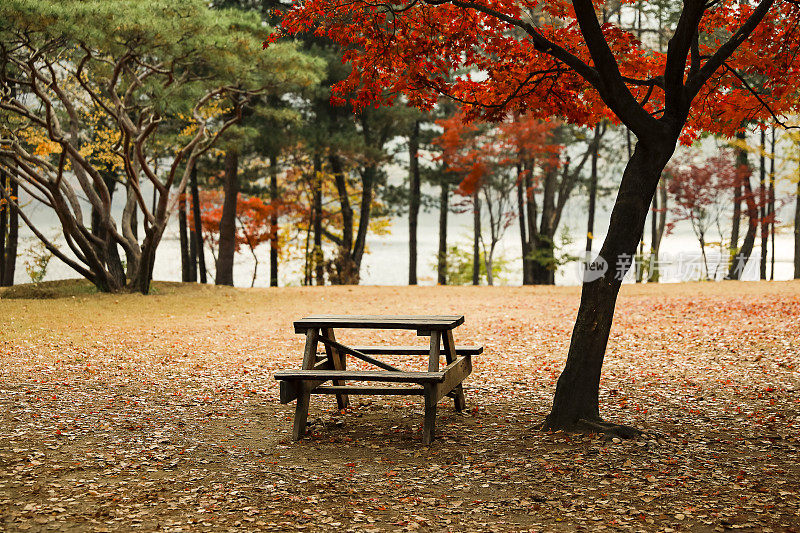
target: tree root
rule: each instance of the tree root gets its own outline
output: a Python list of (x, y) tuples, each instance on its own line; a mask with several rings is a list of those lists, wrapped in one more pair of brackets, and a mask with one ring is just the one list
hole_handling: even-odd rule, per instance
[(565, 427), (552, 427), (547, 419), (536, 427), (537, 429), (544, 430), (561, 430), (572, 433), (596, 433), (601, 434), (607, 437), (616, 437), (624, 439), (631, 439), (644, 436), (661, 437), (662, 435), (652, 431), (644, 431), (634, 427), (626, 425), (607, 422), (601, 419), (589, 419), (583, 418), (570, 425)]

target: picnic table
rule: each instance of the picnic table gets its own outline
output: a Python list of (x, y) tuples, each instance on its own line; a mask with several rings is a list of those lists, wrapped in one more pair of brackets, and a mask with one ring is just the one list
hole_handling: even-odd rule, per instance
[[(295, 332), (307, 336), (301, 369), (278, 371), (274, 377), (280, 381), (280, 401), (284, 404), (297, 400), (293, 426), (293, 439), (298, 440), (304, 436), (311, 394), (335, 394), (339, 410), (349, 407), (349, 395), (419, 395), (424, 397), (425, 409), (423, 444), (430, 444), (434, 438), (437, 403), (445, 396), (453, 397), (456, 411), (462, 411), (466, 406), (462, 383), (472, 370), (471, 356), (481, 354), (484, 348), (477, 346), (455, 346), (453, 330), (464, 322), (463, 315), (401, 316), (363, 315), (313, 315), (294, 322)], [(415, 330), (418, 336), (431, 337), (428, 346), (347, 346), (336, 341), (335, 330), (343, 328), (377, 330)], [(374, 355), (428, 355), (428, 372), (403, 371), (374, 357)], [(376, 366), (382, 370), (347, 370), (347, 355)], [(394, 383), (394, 386), (378, 386), (348, 385), (346, 381)], [(447, 364), (441, 371), (438, 365), (443, 354)], [(324, 346), (324, 353), (316, 353), (319, 345)]]

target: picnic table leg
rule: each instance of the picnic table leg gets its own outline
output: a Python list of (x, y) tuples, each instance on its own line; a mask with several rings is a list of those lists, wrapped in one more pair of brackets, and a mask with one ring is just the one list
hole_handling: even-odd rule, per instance
[(435, 426), (437, 410), (436, 393), (436, 384), (425, 384), (424, 388), (425, 410), (425, 414), (423, 432), (423, 445), (430, 445), (435, 436)]
[(310, 392), (304, 392), (298, 397), (297, 401), (293, 427), (293, 440), (300, 440), (305, 433), (305, 432), (310, 400)]
[[(340, 352), (333, 347), (326, 344), (325, 346), (326, 354), (334, 370), (346, 370), (346, 354)], [(337, 406), (339, 410), (347, 409), (349, 406), (349, 396), (346, 394), (336, 394)], [(336, 341), (333, 328), (322, 328), (322, 335), (329, 340)], [(343, 386), (347, 384), (344, 380), (333, 380), (333, 384), (336, 386)]]
[[(444, 338), (445, 357), (448, 364), (452, 363), (457, 357), (454, 338), (452, 330), (448, 330)], [(454, 404), (456, 411), (461, 412), (466, 408), (466, 404), (463, 389), (461, 384), (459, 384), (452, 390), (455, 394), (454, 399)]]
[(439, 372), (439, 364), (441, 344), (441, 331), (431, 331), (429, 359), (428, 372)]
[[(293, 440), (299, 440), (305, 433), (306, 425), (310, 401), (310, 391), (306, 389), (305, 383), (301, 381), (300, 385), (303, 391), (300, 395), (297, 400), (293, 426)], [(311, 328), (306, 331), (306, 341), (302, 366), (302, 369), (306, 370), (313, 369), (316, 363), (316, 353), (319, 333), (317, 329)]]

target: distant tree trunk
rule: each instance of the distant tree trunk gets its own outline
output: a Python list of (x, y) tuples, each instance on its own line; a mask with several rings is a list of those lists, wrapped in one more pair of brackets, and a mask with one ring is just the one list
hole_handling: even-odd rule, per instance
[(447, 183), (443, 181), (440, 188), (439, 219), (439, 240), (437, 262), (437, 283), (443, 285), (447, 285), (447, 227), (449, 204), (448, 206), (449, 196), (449, 187)]
[(772, 156), (770, 162), (769, 184), (768, 195), (768, 215), (770, 232), (771, 252), (770, 274), (769, 279), (774, 281), (775, 259), (775, 182), (776, 136), (775, 125), (771, 126), (771, 152)]
[[(591, 254), (594, 236), (594, 228), (596, 205), (598, 174), (599, 143), (593, 143), (592, 149), (590, 167), (589, 195), (588, 216), (587, 224), (586, 257), (585, 259), (587, 263), (591, 261)], [(595, 128), (595, 135), (597, 135), (599, 124)]]
[(414, 122), (409, 141), (409, 156), (410, 188), (409, 211), (409, 285), (417, 285), (417, 235), (418, 219), (420, 204), (420, 184), (419, 151), (420, 120)]
[(181, 278), (183, 282), (187, 282), (191, 281), (191, 264), (189, 238), (187, 231), (187, 222), (185, 194), (181, 194), (178, 204), (179, 237), (181, 261)]
[(760, 178), (759, 196), (760, 212), (760, 242), (761, 246), (760, 253), (760, 279), (765, 280), (766, 278), (768, 245), (769, 235), (769, 225), (767, 215), (768, 202), (766, 197), (767, 189), (766, 162), (765, 152), (766, 148), (766, 131), (762, 129), (760, 135), (760, 149), (761, 149), (759, 174)]
[[(739, 237), (741, 218), (742, 184), (741, 180), (737, 179), (734, 186), (734, 200), (732, 221), (731, 240), (730, 247), (734, 255), (738, 251)], [(742, 147), (737, 147), (735, 151), (736, 159), (736, 165), (737, 169), (748, 164), (747, 152)], [(736, 133), (736, 137), (740, 144), (744, 144), (746, 140), (746, 134), (744, 130), (741, 130)]]
[(800, 279), (800, 183), (799, 181), (796, 191), (795, 211), (794, 218), (794, 279)]
[(224, 194), (223, 207), (220, 221), (218, 251), (215, 284), (233, 286), (233, 270), (235, 249), (236, 227), (236, 214), (239, 190), (238, 175), (238, 150), (231, 148), (225, 153)]
[(318, 154), (314, 156), (314, 176), (312, 180), (314, 209), (313, 227), (314, 235), (313, 259), (315, 267), (315, 276), (317, 285), (325, 285), (324, 274), (325, 270), (324, 265), (324, 258), (322, 248), (322, 176), (321, 159)]
[(480, 285), (480, 248), (481, 226), (481, 208), (480, 199), (477, 189), (473, 195), (473, 230), (474, 234), (473, 249), (473, 266), (472, 285)]
[(204, 284), (207, 283), (207, 275), (204, 248), (204, 241), (202, 231), (202, 226), (200, 205), (199, 190), (197, 176), (197, 169), (195, 165), (191, 173), (190, 180), (194, 226), (193, 236), (195, 237), (200, 278), (200, 282)]
[(524, 174), (522, 159), (521, 157), (517, 165), (517, 196), (518, 216), (520, 228), (522, 259), (523, 286), (532, 284), (531, 274), (529, 264), (530, 245), (527, 234), (525, 206), (525, 202), (526, 194), (524, 184)]
[[(6, 278), (5, 272), (6, 264), (6, 240), (8, 229), (8, 215), (11, 208), (10, 202), (0, 202), (0, 286)], [(4, 169), (0, 167), (0, 186), (3, 190), (10, 189), (11, 177), (7, 176)]]
[(659, 202), (656, 204), (659, 211), (657, 218), (658, 218), (655, 230), (654, 239), (652, 244), (651, 263), (649, 274), (648, 282), (658, 282), (660, 274), (658, 261), (660, 246), (666, 227), (667, 204), (668, 200), (667, 187), (662, 175), (658, 188)]
[(277, 182), (277, 157), (273, 155), (270, 159), (269, 174), (270, 172), (270, 199), (272, 207), (272, 212), (270, 220), (271, 229), (270, 250), (270, 287), (278, 287), (278, 224), (277, 207), (279, 199), (279, 194)]
[[(18, 203), (10, 203), (0, 207), (0, 232), (2, 232), (0, 248), (2, 255), (0, 258), (2, 272), (0, 272), (0, 285), (8, 287), (14, 285), (18, 245), (19, 223), (19, 216), (17, 210)], [(17, 181), (9, 176), (10, 196), (19, 198), (19, 187)], [(7, 186), (4, 182), (0, 186)]]
[(743, 198), (745, 202), (748, 220), (748, 227), (742, 245), (731, 264), (729, 272), (725, 279), (733, 279), (738, 280), (742, 279), (745, 268), (750, 259), (754, 245), (758, 226), (758, 207), (756, 203), (749, 176), (745, 176), (742, 181), (743, 187)]

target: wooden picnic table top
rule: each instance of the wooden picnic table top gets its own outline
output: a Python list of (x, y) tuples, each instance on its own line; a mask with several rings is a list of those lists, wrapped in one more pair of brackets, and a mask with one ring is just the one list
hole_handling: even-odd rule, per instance
[(310, 329), (323, 328), (395, 329), (403, 329), (423, 331), (444, 331), (451, 330), (464, 323), (464, 315), (321, 315), (311, 315), (294, 322), (295, 332), (300, 333)]

